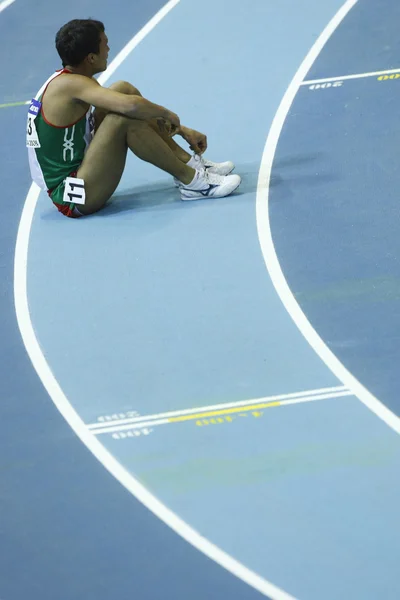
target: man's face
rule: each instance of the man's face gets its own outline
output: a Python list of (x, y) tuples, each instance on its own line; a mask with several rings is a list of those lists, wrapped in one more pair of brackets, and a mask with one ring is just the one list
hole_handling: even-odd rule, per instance
[(99, 53), (90, 55), (95, 58), (92, 64), (95, 74), (106, 70), (109, 50), (108, 39), (106, 34), (102, 32), (100, 35), (100, 42)]

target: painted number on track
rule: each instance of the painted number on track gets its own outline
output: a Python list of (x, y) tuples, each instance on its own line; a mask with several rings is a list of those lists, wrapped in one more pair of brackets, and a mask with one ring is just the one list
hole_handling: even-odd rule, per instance
[(210, 418), (204, 419), (200, 419), (196, 420), (196, 426), (200, 427), (212, 425), (218, 425), (227, 423), (231, 423), (235, 420), (242, 418), (246, 418), (250, 416), (254, 418), (258, 418), (262, 417), (263, 413), (262, 411), (252, 411), (251, 413), (245, 412), (235, 415), (229, 415), (221, 417)]
[(378, 77), (378, 81), (395, 80), (400, 79), (400, 73), (394, 73), (396, 74), (384, 75)]
[(128, 412), (113, 413), (115, 414), (105, 415), (101, 416), (96, 419), (100, 423), (108, 422), (125, 419), (130, 418), (138, 417), (140, 414), (136, 411), (126, 411)]
[(153, 432), (153, 429), (148, 428), (145, 428), (141, 429), (134, 429), (123, 432), (113, 433), (112, 436), (113, 439), (119, 440), (131, 438), (135, 438), (143, 436), (146, 436)]
[(327, 82), (318, 84), (318, 83), (310, 85), (309, 88), (311, 90), (315, 90), (333, 88), (341, 87), (343, 85), (343, 81), (337, 81), (333, 82)]

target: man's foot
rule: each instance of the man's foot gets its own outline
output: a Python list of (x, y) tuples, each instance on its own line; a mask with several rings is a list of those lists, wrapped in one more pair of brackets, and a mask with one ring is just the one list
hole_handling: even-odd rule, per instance
[(204, 198), (214, 198), (227, 196), (237, 189), (241, 182), (240, 176), (236, 174), (232, 175), (223, 176), (207, 171), (204, 167), (201, 170), (197, 170), (191, 183), (187, 185), (179, 182), (179, 187), (182, 200), (192, 200)]
[[(226, 161), (221, 163), (216, 163), (207, 159), (200, 155), (194, 154), (190, 160), (187, 164), (191, 167), (197, 170), (201, 170), (203, 167), (208, 172), (220, 175), (225, 176), (229, 174), (233, 171), (235, 167), (234, 163), (230, 161)], [(179, 187), (180, 181), (174, 178), (175, 187)]]
[(193, 168), (200, 170), (203, 166), (208, 172), (212, 173), (225, 176), (229, 174), (234, 170), (235, 166), (233, 162), (229, 161), (218, 163), (211, 161), (200, 155), (194, 154), (190, 160), (188, 164)]

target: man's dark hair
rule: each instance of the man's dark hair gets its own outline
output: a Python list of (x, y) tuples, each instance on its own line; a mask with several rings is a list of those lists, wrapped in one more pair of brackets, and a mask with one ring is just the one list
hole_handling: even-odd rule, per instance
[(77, 66), (91, 53), (98, 54), (100, 47), (100, 35), (105, 29), (103, 23), (99, 21), (90, 19), (76, 19), (70, 21), (60, 28), (56, 35), (56, 48), (64, 67), (67, 65)]

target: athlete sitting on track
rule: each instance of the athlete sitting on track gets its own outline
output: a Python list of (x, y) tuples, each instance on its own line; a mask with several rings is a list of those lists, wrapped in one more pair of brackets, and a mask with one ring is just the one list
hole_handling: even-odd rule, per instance
[[(139, 91), (129, 83), (120, 81), (104, 89), (93, 76), (106, 70), (109, 47), (103, 24), (95, 20), (72, 20), (60, 29), (56, 36), (56, 45), (63, 67), (49, 79), (41, 96), (30, 103), (27, 127), (27, 144), (32, 178), (41, 188), (46, 190), (59, 211), (70, 218), (95, 213), (102, 208), (117, 188), (123, 172), (128, 148), (141, 159), (151, 163), (173, 176), (183, 201), (206, 197), (218, 197), (230, 195), (241, 183), (239, 175), (229, 175), (235, 166), (231, 162), (213, 163), (202, 156), (207, 147), (206, 135), (181, 125), (179, 117), (173, 112), (142, 97)], [(193, 157), (179, 146), (171, 137), (180, 134), (194, 153)]]

